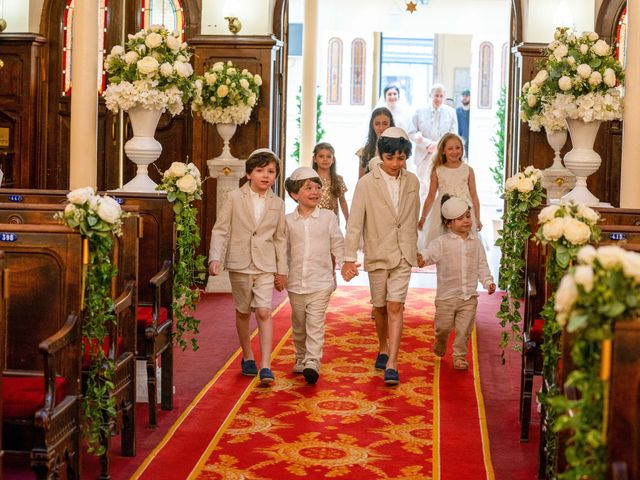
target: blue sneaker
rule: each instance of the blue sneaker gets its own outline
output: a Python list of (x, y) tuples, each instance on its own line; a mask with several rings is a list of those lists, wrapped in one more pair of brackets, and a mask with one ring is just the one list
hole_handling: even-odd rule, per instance
[(384, 383), (391, 386), (396, 385), (399, 383), (399, 374), (397, 370), (391, 369), (386, 369), (384, 375)]
[(262, 368), (259, 372), (260, 382), (262, 386), (267, 386), (273, 383), (275, 380), (274, 376), (271, 370), (267, 368)]
[(241, 359), (241, 367), (242, 375), (254, 377), (258, 374), (258, 371), (257, 366), (254, 360), (247, 360)]
[(385, 370), (389, 358), (387, 354), (382, 353), (378, 353), (375, 363), (375, 369), (380, 370)]

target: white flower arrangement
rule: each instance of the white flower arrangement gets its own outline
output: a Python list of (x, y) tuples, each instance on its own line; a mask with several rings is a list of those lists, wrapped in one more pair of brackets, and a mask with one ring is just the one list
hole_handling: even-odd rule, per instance
[(125, 215), (117, 201), (113, 197), (97, 195), (92, 187), (84, 187), (72, 191), (67, 194), (68, 202), (63, 212), (56, 213), (56, 217), (72, 229), (78, 229), (82, 235), (90, 238), (95, 235), (102, 236), (113, 234), (118, 236), (122, 235), (122, 219)]
[(520, 172), (506, 180), (505, 185), (505, 190), (508, 192), (513, 192), (526, 193), (534, 191), (537, 185), (539, 186), (542, 175), (542, 171), (532, 166), (527, 166), (523, 172)]
[(192, 110), (200, 114), (205, 121), (212, 124), (223, 123), (246, 124), (249, 120), (251, 112), (259, 97), (259, 87), (263, 84), (260, 75), (250, 73), (247, 69), (240, 70), (231, 62), (216, 62), (203, 76), (198, 76), (195, 82), (195, 95), (192, 104)]
[(200, 171), (193, 163), (173, 162), (170, 167), (163, 174), (161, 183), (155, 189), (166, 191), (168, 196), (168, 200), (173, 202), (177, 199), (184, 203), (188, 203), (195, 199), (200, 199), (202, 194), (202, 181)]
[(550, 205), (542, 209), (538, 216), (539, 229), (536, 234), (537, 239), (544, 244), (551, 242), (558, 242), (565, 245), (566, 247), (581, 246), (591, 241), (595, 241), (599, 238), (600, 230), (595, 226), (600, 219), (600, 215), (594, 210), (581, 204), (577, 204), (572, 201), (566, 204)]
[(566, 129), (565, 118), (581, 119), (587, 122), (598, 120), (605, 121), (622, 118), (623, 104), (619, 88), (624, 84), (624, 72), (620, 63), (612, 54), (611, 47), (594, 32), (584, 32), (580, 37), (565, 27), (558, 27), (555, 32), (553, 41), (547, 46), (545, 59), (540, 63), (540, 69), (534, 79), (524, 84), (519, 99), (521, 108), (520, 113), (521, 120), (527, 122), (531, 130), (538, 131), (543, 127), (549, 132)]
[(108, 109), (115, 113), (121, 110), (126, 111), (139, 104), (148, 109), (167, 109), (173, 116), (181, 113), (185, 104), (189, 102), (193, 95), (195, 74), (189, 61), (191, 56), (186, 43), (181, 43), (177, 32), (168, 32), (164, 26), (152, 25), (148, 29), (140, 31), (134, 35), (129, 34), (126, 49), (119, 45), (114, 46), (106, 58), (104, 66), (109, 75), (109, 84), (103, 95)]

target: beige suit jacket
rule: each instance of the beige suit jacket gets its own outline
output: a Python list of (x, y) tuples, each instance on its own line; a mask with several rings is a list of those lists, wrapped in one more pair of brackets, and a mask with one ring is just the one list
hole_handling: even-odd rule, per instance
[(266, 193), (265, 208), (260, 220), (256, 223), (254, 217), (253, 205), (250, 194), (249, 181), (240, 188), (228, 193), (220, 210), (212, 232), (209, 255), (209, 261), (220, 261), (225, 268), (230, 271), (242, 271), (248, 269), (252, 263), (258, 269), (265, 272), (287, 275), (288, 271), (287, 260), (287, 247), (284, 202), (269, 189)]
[(403, 258), (413, 266), (417, 266), (417, 225), (420, 207), (418, 178), (412, 173), (402, 169), (400, 176), (399, 213), (395, 211), (386, 183), (380, 171), (380, 164), (375, 164), (371, 171), (360, 179), (356, 187), (347, 224), (345, 243), (345, 261), (355, 261), (361, 236), (364, 236), (364, 267), (366, 271), (395, 268)]

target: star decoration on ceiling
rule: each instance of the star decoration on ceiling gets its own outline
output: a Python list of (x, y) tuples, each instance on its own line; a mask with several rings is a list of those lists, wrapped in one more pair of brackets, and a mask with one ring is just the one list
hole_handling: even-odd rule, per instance
[(406, 5), (406, 11), (413, 13), (415, 12), (417, 8), (417, 4), (413, 1), (409, 1)]

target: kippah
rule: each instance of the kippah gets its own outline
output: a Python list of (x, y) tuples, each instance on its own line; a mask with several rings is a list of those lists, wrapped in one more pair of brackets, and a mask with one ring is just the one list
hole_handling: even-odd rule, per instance
[(268, 153), (278, 158), (278, 157), (273, 151), (268, 148), (259, 148), (255, 150), (248, 156), (250, 157), (256, 154), (264, 153)]
[(403, 138), (407, 140), (409, 140), (409, 138), (405, 130), (399, 127), (389, 127), (381, 133), (381, 137), (396, 138)]
[(318, 174), (313, 168), (304, 166), (298, 168), (293, 171), (289, 178), (294, 181), (307, 179), (314, 178), (319, 178)]
[(464, 214), (469, 208), (469, 206), (466, 201), (458, 197), (452, 197), (445, 201), (441, 208), (442, 215), (445, 219), (452, 220), (457, 218)]

